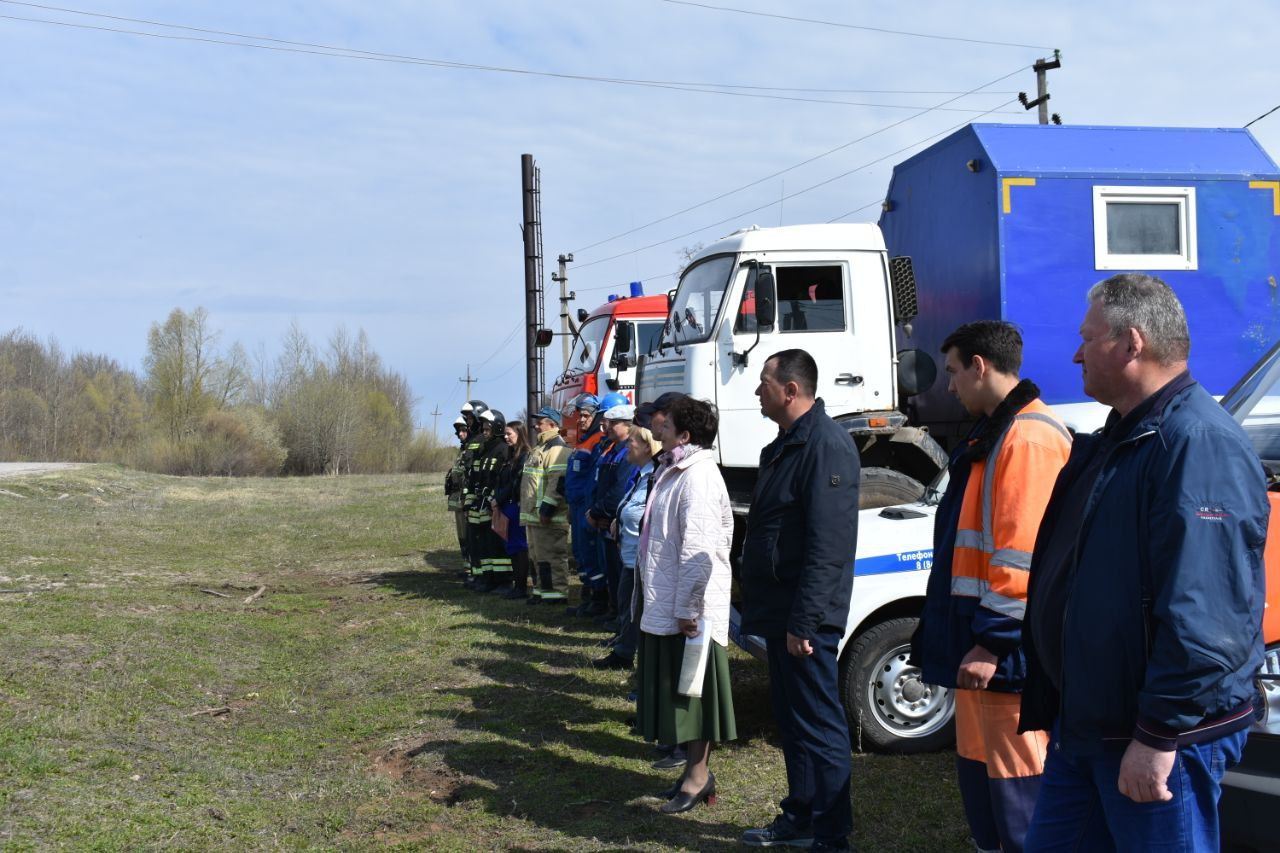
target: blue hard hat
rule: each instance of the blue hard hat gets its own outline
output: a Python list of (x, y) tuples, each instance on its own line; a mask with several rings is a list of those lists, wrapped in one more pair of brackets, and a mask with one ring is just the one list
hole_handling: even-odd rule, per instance
[(544, 406), (535, 413), (534, 419), (546, 418), (551, 420), (559, 427), (562, 422), (562, 415), (558, 410), (551, 406)]
[(626, 405), (630, 404), (630, 400), (623, 394), (619, 392), (612, 392), (599, 399), (598, 404), (598, 409), (602, 411), (606, 411), (616, 406)]
[(573, 408), (577, 410), (597, 411), (600, 407), (600, 400), (593, 394), (584, 392), (575, 397), (572, 403)]

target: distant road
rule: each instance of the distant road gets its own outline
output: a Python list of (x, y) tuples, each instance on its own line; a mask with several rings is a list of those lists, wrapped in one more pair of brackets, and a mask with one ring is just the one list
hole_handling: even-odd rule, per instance
[(24, 462), (0, 463), (0, 478), (10, 477), (24, 474), (43, 473), (51, 471), (81, 467), (81, 463)]

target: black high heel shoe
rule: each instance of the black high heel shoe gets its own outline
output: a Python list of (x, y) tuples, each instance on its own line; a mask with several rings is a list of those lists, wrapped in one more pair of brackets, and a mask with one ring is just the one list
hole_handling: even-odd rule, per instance
[(654, 795), (658, 799), (665, 801), (669, 801), (679, 793), (684, 781), (685, 777), (683, 773), (669, 788)]
[(660, 807), (660, 811), (665, 814), (674, 814), (681, 813), (691, 810), (704, 800), (708, 806), (713, 806), (717, 800), (715, 778), (713, 774), (709, 773), (708, 781), (701, 790), (693, 794), (686, 793), (678, 791), (672, 799)]

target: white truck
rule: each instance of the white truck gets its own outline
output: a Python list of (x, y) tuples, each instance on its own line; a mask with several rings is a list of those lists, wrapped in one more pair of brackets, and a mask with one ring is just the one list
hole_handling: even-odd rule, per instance
[(672, 298), (667, 321), (656, 350), (641, 358), (636, 399), (651, 400), (669, 390), (716, 402), (722, 424), (716, 449), (731, 497), (744, 502), (753, 488), (760, 449), (773, 439), (777, 426), (761, 416), (755, 392), (761, 365), (773, 353), (792, 347), (804, 347), (819, 363), (819, 391), (829, 414), (849, 430), (857, 443), (863, 464), (862, 507), (878, 507), (915, 500), (946, 465), (946, 454), (928, 432), (910, 424), (899, 403), (933, 383), (937, 364), (928, 352), (897, 348), (895, 324), (909, 334), (917, 300), (909, 258), (889, 259), (878, 226), (868, 225), (817, 225), (743, 229), (701, 250), (685, 271)]
[[(819, 393), (830, 415), (850, 432), (859, 450), (863, 467), (859, 534), (851, 608), (841, 653), (840, 688), (857, 745), (900, 752), (928, 751), (948, 744), (953, 736), (953, 702), (947, 690), (922, 683), (918, 669), (908, 665), (909, 641), (922, 607), (932, 555), (933, 497), (945, 486), (946, 453), (927, 430), (910, 424), (905, 412), (910, 397), (931, 387), (938, 373), (930, 351), (899, 346), (895, 330), (910, 342), (917, 297), (910, 259), (890, 259), (876, 225), (809, 225), (739, 231), (703, 249), (686, 269), (670, 301), (669, 315), (657, 348), (641, 358), (636, 399), (649, 402), (668, 390), (715, 401), (721, 418), (716, 450), (739, 520), (745, 515), (761, 449), (775, 437), (777, 426), (762, 416), (754, 393), (761, 367), (770, 354), (794, 347), (806, 349), (819, 364)], [(1104, 413), (1095, 405), (1062, 407), (1059, 412), (1072, 427), (1094, 429)], [(733, 636), (739, 645), (759, 657), (764, 643), (738, 631), (735, 617)]]

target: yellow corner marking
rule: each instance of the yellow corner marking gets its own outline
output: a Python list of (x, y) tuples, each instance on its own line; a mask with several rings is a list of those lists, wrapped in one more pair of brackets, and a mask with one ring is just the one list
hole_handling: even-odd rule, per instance
[(1275, 216), (1280, 216), (1280, 181), (1250, 181), (1248, 186), (1252, 189), (1268, 189), (1272, 191), (1273, 197), (1273, 211)]
[(1014, 177), (1007, 177), (1002, 179), (1003, 214), (1007, 214), (1011, 213), (1011, 197), (1010, 188), (1013, 186), (1036, 186), (1036, 178)]

